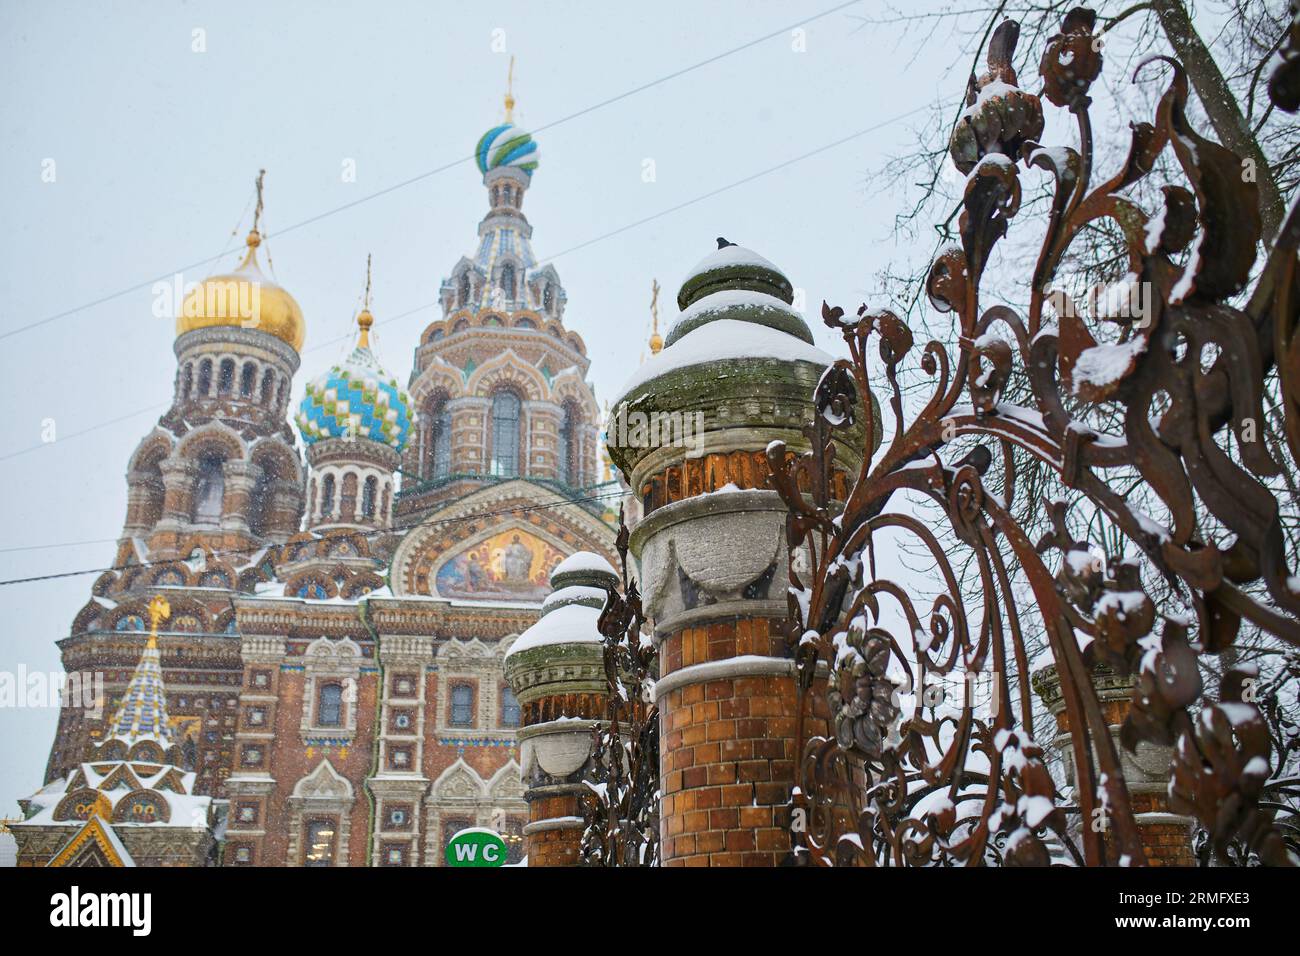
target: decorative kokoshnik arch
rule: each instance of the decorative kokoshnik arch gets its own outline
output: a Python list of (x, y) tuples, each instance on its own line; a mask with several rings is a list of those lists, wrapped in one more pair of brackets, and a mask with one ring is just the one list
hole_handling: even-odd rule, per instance
[[(551, 550), (551, 566), (576, 551), (587, 550), (608, 554), (611, 529), (600, 519), (552, 491), (529, 481), (515, 480), (483, 488), (437, 512), (407, 533), (393, 556), (389, 581), (395, 596), (446, 596), (438, 593), (437, 576), (448, 563), (492, 538), (518, 534), (534, 556), (528, 572), (530, 578), (543, 573), (542, 565), (537, 563), (539, 551)], [(515, 597), (486, 597), (490, 600), (542, 600), (522, 593)], [(513, 542), (505, 541), (499, 547), (508, 549)]]

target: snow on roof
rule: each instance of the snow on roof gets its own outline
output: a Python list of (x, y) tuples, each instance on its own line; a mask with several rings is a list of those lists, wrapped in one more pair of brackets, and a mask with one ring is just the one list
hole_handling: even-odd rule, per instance
[(70, 821), (79, 828), (59, 849), (45, 866), (51, 866), (55, 860), (71, 847), (81, 841), (88, 830), (101, 833), (122, 866), (133, 867), (137, 864), (110, 823), (92, 814), (87, 820)]
[(611, 575), (617, 574), (607, 560), (598, 554), (588, 551), (578, 551), (561, 561), (551, 572), (550, 578), (552, 582), (557, 576), (574, 572), (596, 572)]
[(809, 362), (823, 368), (833, 363), (834, 356), (785, 332), (755, 323), (730, 319), (719, 319), (695, 329), (643, 363), (623, 387), (615, 405), (629, 398), (630, 393), (657, 377), (682, 368), (722, 361), (757, 358)]
[(506, 656), (508, 658), (524, 650), (550, 645), (582, 643), (601, 643), (603, 639), (597, 629), (597, 621), (600, 615), (600, 610), (579, 604), (568, 604), (548, 611), (534, 624), (522, 633), (512, 646)]
[[(160, 821), (144, 822), (121, 822), (114, 825), (132, 827), (189, 827), (206, 824), (212, 800), (210, 796), (188, 793), (178, 793), (169, 789), (157, 790), (153, 786), (168, 772), (181, 771), (183, 785), (192, 791), (197, 774), (164, 764), (152, 777), (139, 772), (140, 762), (126, 762), (143, 787), (163, 799), (169, 807), (169, 820), (165, 823)], [(41, 808), (23, 823), (34, 825), (79, 826), (85, 821), (75, 819), (58, 821), (54, 819), (55, 810), (67, 790), (68, 778), (63, 778), (44, 788), (31, 798), (31, 805)], [(97, 790), (107, 775), (98, 773), (88, 762), (80, 765), (90, 788)], [(124, 798), (135, 791), (125, 787), (118, 787), (112, 790), (100, 790), (113, 808)], [(99, 765), (111, 764), (115, 768), (121, 765), (121, 761), (106, 761)], [(160, 766), (151, 763), (147, 766)]]
[(732, 266), (756, 266), (771, 270), (779, 274), (784, 275), (780, 269), (768, 260), (749, 249), (736, 245), (730, 245), (713, 252), (701, 259), (689, 272), (684, 282), (704, 273), (714, 270)]
[(588, 600), (601, 602), (602, 606), (607, 596), (607, 592), (601, 588), (582, 585), (573, 585), (557, 589), (543, 601), (543, 610), (559, 605), (576, 601)]
[(669, 337), (675, 329), (704, 315), (723, 312), (731, 308), (742, 307), (780, 313), (802, 321), (802, 316), (783, 300), (770, 294), (746, 289), (727, 289), (712, 293), (699, 299), (679, 314), (669, 331)]

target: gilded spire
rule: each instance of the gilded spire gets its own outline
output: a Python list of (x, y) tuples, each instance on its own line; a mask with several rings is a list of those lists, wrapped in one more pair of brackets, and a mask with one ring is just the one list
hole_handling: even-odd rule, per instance
[(159, 593), (149, 602), (150, 633), (145, 649), (129, 683), (118, 711), (110, 726), (109, 736), (121, 739), (129, 746), (144, 737), (151, 737), (159, 741), (164, 748), (172, 746), (171, 732), (168, 720), (157, 636), (159, 624), (170, 616), (170, 607), (165, 597)]
[[(264, 181), (266, 170), (260, 169), (255, 181), (256, 202), (252, 227), (247, 235), (244, 259), (234, 271), (211, 276), (187, 295), (176, 317), (176, 333), (178, 337), (197, 329), (216, 327), (237, 327), (264, 332), (283, 341), (296, 351), (300, 350), (305, 339), (305, 323), (299, 305), (287, 291), (262, 273), (256, 252), (263, 243), (260, 227), (264, 206)], [(266, 254), (269, 267), (274, 270), (269, 248)]]
[(658, 328), (658, 300), (660, 288), (656, 278), (652, 282), (652, 298), (650, 306), (652, 317), (652, 334), (649, 341), (649, 346), (652, 354), (657, 355), (662, 350), (663, 340)]
[(507, 91), (504, 98), (505, 114), (505, 123), (513, 123), (513, 111), (515, 104), (515, 100), (512, 93), (513, 85), (513, 78), (514, 56), (511, 55), (508, 71)]
[(241, 268), (255, 261), (255, 250), (261, 245), (260, 220), (264, 207), (264, 178), (266, 173), (266, 169), (260, 169), (255, 182), (256, 196), (253, 225), (246, 239), (247, 252)]
[(358, 343), (358, 348), (369, 348), (369, 331), (373, 324), (374, 320), (369, 308), (371, 289), (371, 256), (369, 253), (367, 257), (366, 280), (363, 308), (356, 319), (360, 332)]

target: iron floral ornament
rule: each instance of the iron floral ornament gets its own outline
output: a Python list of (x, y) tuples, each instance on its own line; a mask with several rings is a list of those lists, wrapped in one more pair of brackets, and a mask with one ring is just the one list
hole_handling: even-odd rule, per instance
[[(1180, 63), (1158, 56), (1140, 65), (1134, 80), (1164, 71), (1170, 78), (1153, 121), (1133, 124), (1127, 158), (1113, 176), (1095, 186), (1089, 87), (1103, 68), (1093, 12), (1075, 8), (1046, 47), (1040, 66), (1046, 101), (1074, 116), (1079, 147), (1042, 147), (1043, 103), (1019, 88), (1012, 62), (1019, 26), (1006, 20), (990, 40), (987, 75), (971, 84), (966, 112), (951, 136), (950, 157), (968, 175), (958, 223), (960, 240), (932, 262), (926, 290), (934, 308), (954, 314), (957, 343), (916, 345), (909, 327), (891, 312), (860, 308), (853, 318), (823, 303), (824, 323), (841, 333), (851, 355), (827, 369), (816, 391), (816, 417), (805, 429), (812, 451), (796, 456), (779, 440), (767, 448), (774, 484), (789, 509), (790, 641), (798, 673), (800, 761), (791, 803), (793, 864), (1044, 865), (1062, 856), (1087, 865), (1147, 863), (1139, 826), (1093, 677), (1099, 664), (1133, 683), (1119, 745), (1133, 751), (1141, 741), (1172, 747), (1168, 806), (1199, 821), (1217, 848), (1237, 840), (1265, 864), (1288, 863), (1288, 843), (1259, 793), (1272, 770), (1270, 738), (1244, 672), (1228, 671), (1219, 702), (1205, 701), (1198, 657), (1223, 653), (1246, 626), (1300, 648), (1300, 611), (1274, 493), (1263, 483), (1281, 468), (1258, 436), (1266, 376), (1276, 372), (1289, 453), (1300, 458), (1299, 211), (1294, 206), (1249, 291), (1261, 229), (1257, 189), (1238, 156), (1193, 131), (1185, 114), (1189, 83)], [(1140, 316), (1081, 314), (1053, 299), (1050, 287), (1072, 242), (1104, 219), (1121, 232), (1134, 282), (1152, 290)], [(1012, 515), (1019, 454), (1032, 456), (1127, 539), (1140, 559), (1101, 561), (1067, 530), (1068, 501), (1045, 502), (1053, 530), (1035, 542)], [(1046, 229), (1024, 296), (1028, 313), (980, 303), (980, 284), (992, 251), (1019, 212), (1023, 178), (1039, 169), (1054, 185)], [(1038, 616), (1059, 676), (1075, 777), (1069, 801), (1057, 789), (1032, 734), (1030, 663), (1025, 638), (1030, 615)], [(875, 340), (897, 428), (873, 463), (868, 453), (845, 501), (831, 500), (832, 432), (847, 427), (872, 383), (867, 351)], [(968, 613), (950, 555), (927, 522), (886, 505), (900, 491), (925, 495), (939, 506), (978, 574), (983, 615)], [(876, 574), (880, 533), (914, 540), (933, 563), (937, 596), (927, 611), (899, 583)], [(919, 697), (911, 714), (900, 713), (891, 668), (913, 686), (991, 673), (995, 706), (940, 709)], [(1164, 209), (1150, 216), (1121, 193), (1151, 172), (1168, 149), (1187, 181), (1163, 187)], [(1168, 509), (1169, 528), (1150, 520), (1107, 477), (1126, 468)], [(933, 385), (923, 409), (907, 422), (898, 372), (912, 360)], [(1188, 611), (1162, 614), (1143, 586), (1144, 565)], [(1032, 399), (1019, 405), (1003, 397), (1017, 362)], [(1074, 412), (1109, 410), (1117, 429), (1099, 430)], [(1280, 58), (1290, 71), (1300, 50), (1300, 30), (1292, 30)], [(948, 445), (966, 435), (979, 441), (958, 460)], [(1296, 85), (1292, 75), (1272, 83), (1275, 99)], [(887, 600), (906, 634), (885, 627)], [(1001, 493), (987, 490), (984, 478), (996, 467)], [(1240, 452), (1235, 461), (1220, 442), (1229, 433)], [(866, 450), (878, 442), (867, 420)], [(828, 706), (815, 718), (814, 697)]]

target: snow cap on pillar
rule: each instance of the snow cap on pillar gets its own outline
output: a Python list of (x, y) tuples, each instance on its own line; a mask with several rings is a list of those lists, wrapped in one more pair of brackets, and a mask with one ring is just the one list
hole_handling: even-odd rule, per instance
[(579, 551), (564, 560), (551, 572), (550, 581), (553, 591), (543, 603), (542, 615), (536, 623), (522, 633), (505, 656), (509, 660), (524, 651), (541, 647), (569, 644), (598, 644), (603, 641), (596, 625), (605, 603), (607, 589), (617, 585), (619, 578), (607, 560), (593, 552)]
[(689, 272), (678, 293), (677, 301), (681, 314), (667, 336), (665, 345), (670, 346), (692, 331), (710, 322), (727, 319), (751, 322), (783, 331), (809, 344), (813, 342), (812, 334), (802, 316), (792, 306), (794, 297), (792, 283), (773, 263), (751, 250), (718, 237), (718, 249), (705, 257)]

